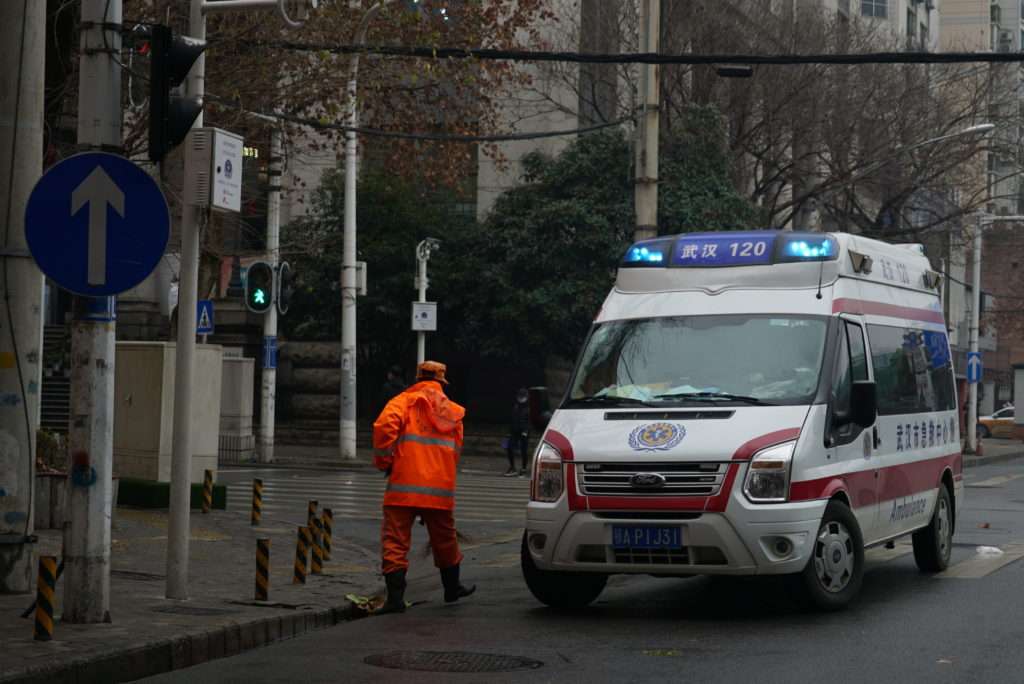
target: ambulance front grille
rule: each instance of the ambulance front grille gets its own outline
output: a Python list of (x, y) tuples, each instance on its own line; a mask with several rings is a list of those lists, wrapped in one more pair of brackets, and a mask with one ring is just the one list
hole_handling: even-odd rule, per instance
[(710, 462), (686, 463), (600, 463), (584, 462), (577, 465), (577, 482), (581, 493), (591, 496), (707, 497), (718, 495), (730, 464)]

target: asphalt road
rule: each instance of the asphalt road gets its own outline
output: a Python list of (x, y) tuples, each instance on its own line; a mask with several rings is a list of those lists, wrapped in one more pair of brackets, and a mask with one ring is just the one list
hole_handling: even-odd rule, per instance
[[(801, 613), (789, 600), (778, 578), (722, 578), (662, 579), (643, 576), (613, 576), (601, 597), (587, 609), (571, 614), (552, 612), (532, 598), (521, 579), (518, 563), (520, 521), (511, 519), (472, 524), (476, 544), (467, 549), (463, 577), (478, 584), (477, 594), (454, 605), (441, 603), (433, 568), (421, 560), (410, 573), (420, 579), (416, 604), (406, 614), (368, 618), (150, 680), (161, 682), (244, 682), (287, 681), (350, 682), (692, 682), (897, 681), (903, 683), (1018, 681), (1024, 680), (1024, 590), (1024, 458), (966, 470), (966, 504), (958, 522), (951, 567), (937, 576), (918, 573), (908, 544), (870, 550), (862, 593), (851, 608), (838, 614)], [(371, 538), (377, 521), (351, 523)], [(1002, 554), (979, 554), (979, 547), (1001, 548)]]

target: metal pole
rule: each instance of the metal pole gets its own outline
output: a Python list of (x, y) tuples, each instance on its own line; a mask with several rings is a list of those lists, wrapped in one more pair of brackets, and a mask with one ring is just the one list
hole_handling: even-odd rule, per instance
[[(636, 222), (634, 239), (638, 240), (657, 236), (658, 188), (659, 88), (659, 73), (657, 64), (638, 65), (640, 73), (639, 91), (641, 107), (635, 153), (635, 212)], [(640, 0), (639, 53), (655, 53), (659, 51), (660, 27), (660, 0)]]
[[(974, 235), (972, 282), (972, 308), (969, 335), (969, 352), (974, 355), (978, 350), (980, 313), (981, 293), (981, 264), (982, 214), (978, 211)], [(977, 382), (970, 382), (968, 389), (969, 396), (968, 401), (967, 438), (968, 451), (973, 454), (976, 450), (977, 400)]]
[[(279, 247), (280, 215), (281, 133), (279, 128), (275, 127), (271, 134), (270, 157), (268, 167), (269, 190), (266, 245), (268, 262), (275, 273), (280, 262)], [(261, 409), (259, 457), (260, 462), (268, 463), (273, 460), (275, 423), (276, 363), (272, 364), (267, 357), (263, 362), (261, 388)], [(276, 347), (278, 320), (277, 302), (265, 313), (264, 326), (264, 349), (270, 349), (268, 343)]]
[(0, 434), (4, 435), (5, 446), (0, 452), (0, 471), (4, 479), (5, 496), (0, 497), (0, 538), (14, 539), (10, 543), (0, 542), (0, 594), (31, 592), (35, 579), (34, 546), (26, 541), (33, 532), (33, 491), (35, 468), (35, 438), (39, 420), (39, 387), (41, 383), (41, 352), (44, 278), (28, 252), (24, 229), (24, 214), (30, 193), (42, 173), (44, 77), (46, 3), (26, 1), (0, 3), (0, 65), (5, 76), (5, 95), (0, 102), (0, 230), (0, 287), (2, 291), (0, 298), (0, 358), (6, 361), (0, 375), (0, 394), (18, 399), (6, 401), (0, 407)]
[[(195, 362), (196, 310), (197, 306), (200, 206), (182, 204), (177, 341), (175, 356), (175, 387), (173, 409), (171, 473), (165, 594), (168, 599), (187, 600), (192, 441), (191, 402)], [(205, 53), (201, 53), (192, 68), (187, 81), (188, 95), (202, 98), (204, 94)], [(205, 41), (206, 29), (201, 0), (192, 0), (190, 10), (190, 36)], [(193, 125), (200, 128), (203, 124), (202, 110)]]
[[(349, 74), (346, 88), (349, 130), (346, 130), (343, 238), (341, 281), (342, 312), (341, 319), (341, 375), (339, 403), (339, 439), (340, 455), (342, 459), (356, 459), (356, 453), (356, 269), (356, 198), (357, 136), (353, 129), (358, 126), (359, 118), (356, 99), (359, 53), (353, 53), (350, 59)], [(355, 46), (364, 44), (367, 26), (382, 7), (392, 5), (405, 0), (385, 0), (372, 5), (362, 17), (352, 41)]]
[[(116, 299), (112, 297), (94, 298), (75, 296), (73, 300), (73, 319), (71, 331), (71, 407), (69, 443), (72, 459), (67, 488), (67, 525), (64, 534), (65, 585), (62, 620), (75, 623), (109, 622), (109, 586), (112, 491), (112, 453)], [(120, 94), (121, 76), (117, 58), (121, 44), (122, 4), (120, 0), (83, 0), (82, 17), (78, 131), (79, 145), (93, 149), (121, 150)]]
[[(430, 251), (427, 247), (426, 241), (421, 241), (417, 247), (416, 254), (418, 269), (417, 284), (419, 295), (417, 300), (421, 303), (426, 302), (427, 279), (427, 262)], [(417, 364), (425, 362), (425, 331), (421, 330), (417, 334)]]

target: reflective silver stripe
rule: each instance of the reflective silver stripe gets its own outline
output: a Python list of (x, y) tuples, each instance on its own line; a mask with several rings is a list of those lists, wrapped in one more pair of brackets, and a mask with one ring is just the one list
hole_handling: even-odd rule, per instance
[(373, 451), (374, 455), (385, 456), (389, 454), (391, 450), (379, 449), (375, 448)]
[(427, 437), (414, 434), (406, 434), (399, 437), (396, 442), (410, 441), (420, 444), (441, 446), (455, 448), (455, 443), (454, 439), (431, 437)]
[(423, 494), (448, 498), (454, 498), (454, 490), (412, 485), (400, 484), (393, 484), (389, 482), (385, 491), (403, 493)]

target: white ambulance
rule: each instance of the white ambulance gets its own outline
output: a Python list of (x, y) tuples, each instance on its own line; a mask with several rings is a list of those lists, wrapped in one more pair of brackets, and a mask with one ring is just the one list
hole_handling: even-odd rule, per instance
[[(531, 494), (522, 549), (525, 582), (536, 598), (553, 607), (582, 607), (599, 596), (610, 573), (645, 573), (660, 576), (784, 574), (799, 599), (824, 611), (844, 607), (858, 592), (863, 576), (866, 549), (912, 533), (914, 558), (921, 571), (938, 571), (948, 566), (955, 520), (963, 499), (962, 461), (952, 363), (937, 286), (940, 281), (918, 244), (893, 245), (849, 234), (753, 231), (682, 234), (634, 243), (621, 262), (614, 287), (597, 316), (579, 358), (567, 392), (548, 421), (533, 460)], [(548, 399), (539, 387), (531, 398), (534, 408)]]

